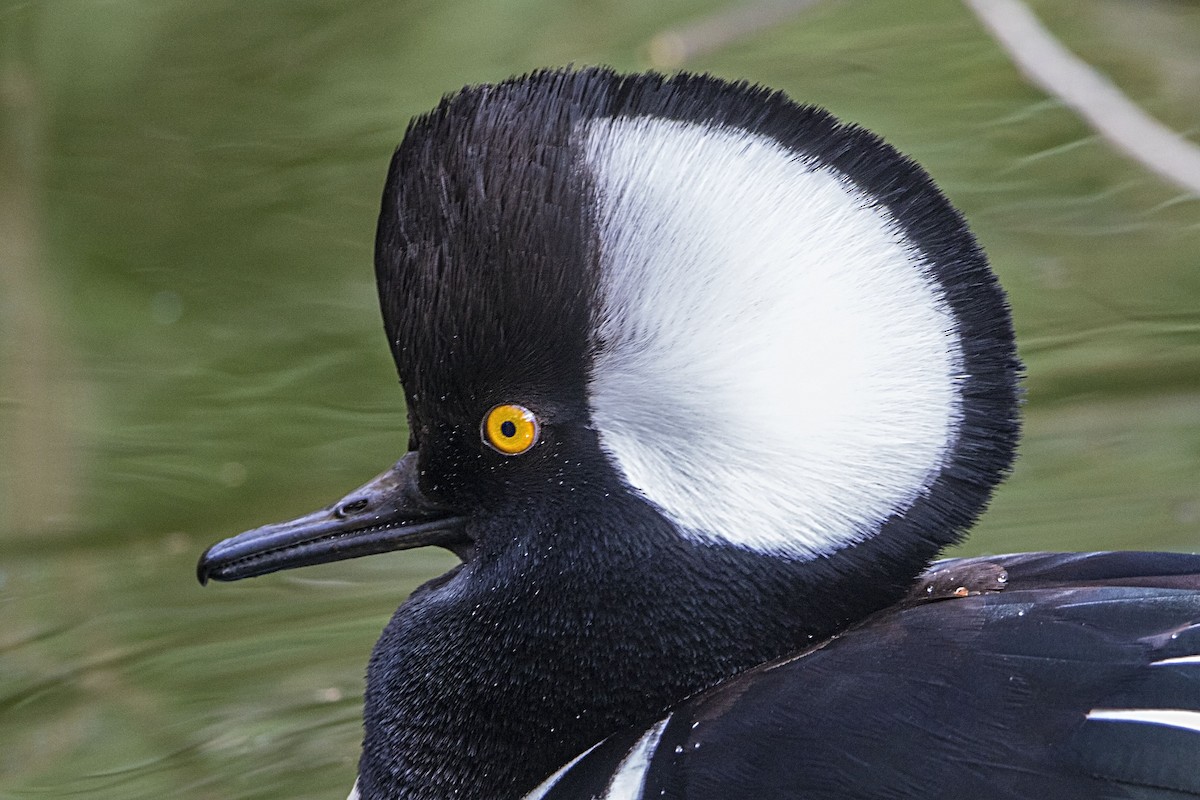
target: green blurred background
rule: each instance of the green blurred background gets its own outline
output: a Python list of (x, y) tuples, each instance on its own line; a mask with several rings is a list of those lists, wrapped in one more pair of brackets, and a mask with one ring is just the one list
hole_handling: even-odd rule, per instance
[[(381, 333), (370, 265), (377, 202), (387, 161), (408, 119), (463, 83), (495, 80), (543, 65), (604, 63), (639, 70), (662, 58), (661, 35), (728, 6), (711, 0), (328, 1), (0, 0), (0, 797), (341, 798), (354, 780), (363, 667), (376, 634), (411, 586), (452, 563), (434, 553), (395, 554), (203, 589), (194, 582), (196, 556), (215, 539), (326, 504), (396, 459), (406, 443), (400, 394)], [(1028, 85), (958, 1), (831, 0), (685, 62), (684, 67), (767, 83), (873, 129), (925, 164), (972, 223), (1012, 296), (1021, 350), (1028, 366), (1027, 431), (1020, 464), (963, 552), (1123, 548), (1200, 550), (1200, 203), (1117, 154), (1068, 110)], [(1063, 0), (1033, 4), (1047, 26), (1157, 118), (1195, 139), (1200, 123), (1200, 4), (1183, 0)]]

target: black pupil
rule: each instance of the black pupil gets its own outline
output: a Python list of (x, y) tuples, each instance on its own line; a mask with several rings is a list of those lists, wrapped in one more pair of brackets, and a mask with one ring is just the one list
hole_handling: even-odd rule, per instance
[(506, 420), (500, 424), (500, 430), (503, 436), (507, 438), (511, 438), (515, 435), (517, 431), (515, 423), (510, 420)]

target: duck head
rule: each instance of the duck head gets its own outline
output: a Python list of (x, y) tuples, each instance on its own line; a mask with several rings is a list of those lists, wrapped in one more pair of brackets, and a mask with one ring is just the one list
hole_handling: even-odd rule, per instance
[(590, 69), (543, 71), (498, 84), (465, 88), (411, 123), (387, 173), (374, 257), (385, 330), (404, 387), (410, 451), (386, 473), (322, 512), (242, 534), (213, 546), (200, 560), (199, 578), (227, 580), (389, 550), (431, 545), (453, 550), (463, 563), (414, 592), (387, 625), (370, 659), (359, 783), (363, 798), (518, 797), (593, 743), (743, 669), (817, 642), (897, 600), (934, 555), (964, 534), (1010, 466), (1017, 438), (1018, 365), (1005, 298), (966, 225), (921, 168), (869, 132), (765, 89), (703, 76), (625, 75)]

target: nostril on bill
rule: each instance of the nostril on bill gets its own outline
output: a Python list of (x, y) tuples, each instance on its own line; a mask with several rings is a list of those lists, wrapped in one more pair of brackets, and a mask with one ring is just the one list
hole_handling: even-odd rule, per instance
[(338, 517), (341, 518), (356, 514), (366, 509), (369, 503), (369, 498), (361, 497), (343, 503), (338, 506), (335, 512)]

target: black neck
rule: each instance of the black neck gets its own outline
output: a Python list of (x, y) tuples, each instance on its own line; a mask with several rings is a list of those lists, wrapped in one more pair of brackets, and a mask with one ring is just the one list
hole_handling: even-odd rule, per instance
[(521, 797), (559, 767), (602, 738), (635, 722), (651, 721), (679, 700), (741, 671), (818, 641), (897, 600), (940, 545), (926, 542), (897, 547), (870, 540), (823, 559), (796, 563), (749, 552), (687, 543), (643, 502), (628, 496), (597, 501), (603, 513), (576, 505), (560, 519), (544, 517), (536, 527), (522, 514), (523, 528), (549, 531), (532, 547), (507, 549), (477, 558), (419, 590), (398, 610), (375, 647), (368, 674), (360, 790), (362, 798)]

